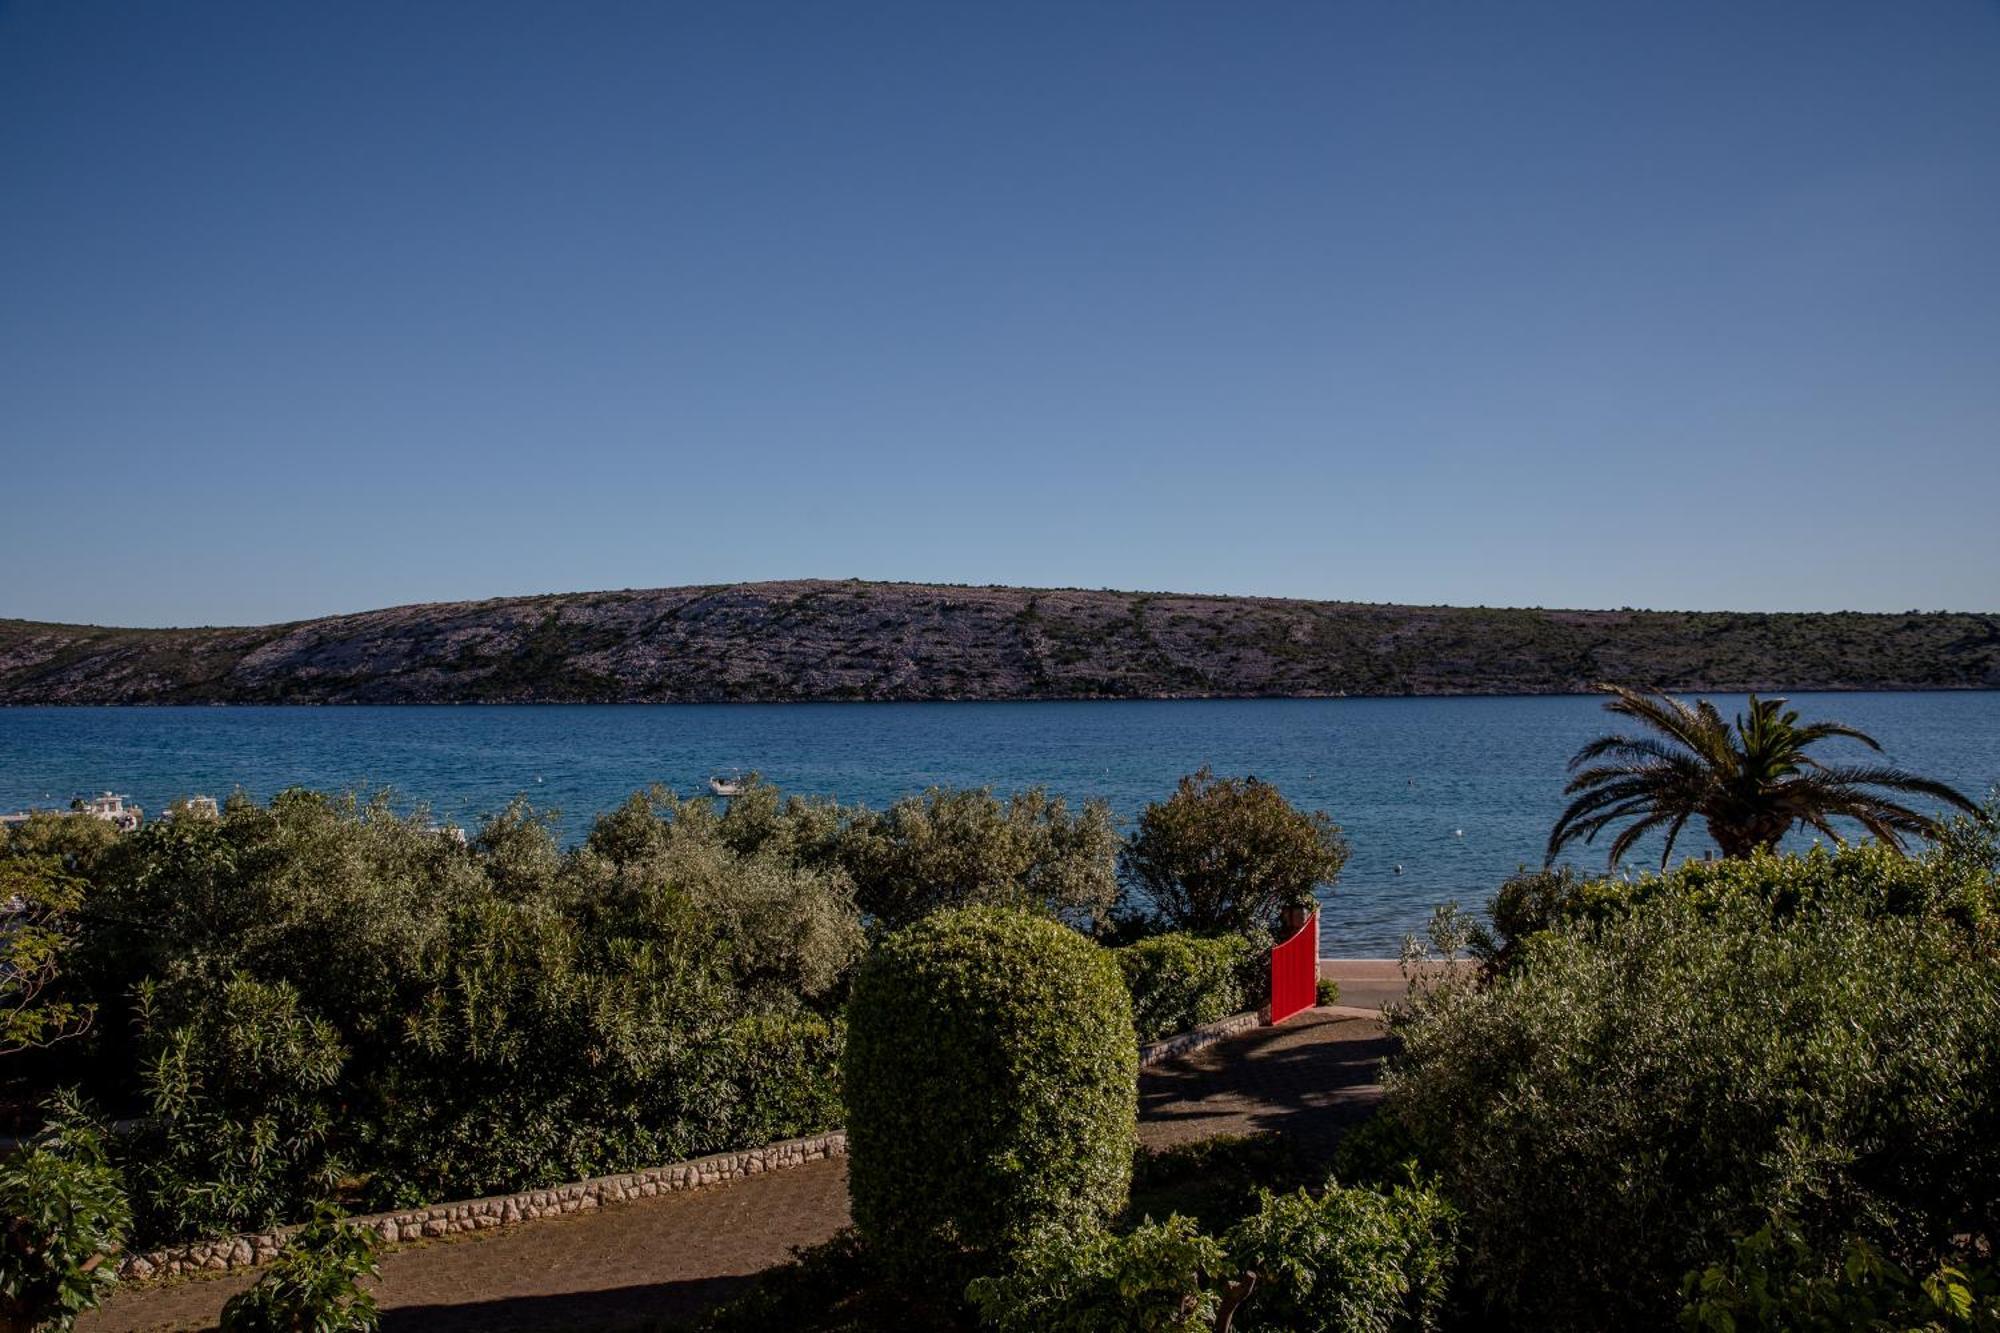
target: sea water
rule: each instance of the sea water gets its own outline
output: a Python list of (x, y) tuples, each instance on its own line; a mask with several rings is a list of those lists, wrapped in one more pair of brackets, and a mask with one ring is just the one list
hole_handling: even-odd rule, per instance
[[(565, 836), (580, 837), (592, 817), (652, 782), (703, 795), (710, 773), (751, 769), (788, 791), (880, 805), (935, 785), (986, 786), (1002, 792), (1039, 785), (1074, 801), (1101, 797), (1126, 825), (1147, 803), (1169, 795), (1178, 776), (1201, 767), (1269, 780), (1300, 806), (1326, 811), (1343, 829), (1352, 854), (1323, 911), (1323, 950), (1331, 956), (1385, 956), (1443, 900), (1477, 909), (1518, 866), (1541, 864), (1548, 831), (1564, 804), (1565, 763), (1579, 746), (1617, 723), (1595, 697), (1092, 702), (0, 709), (0, 811), (66, 802), (105, 788), (129, 795), (153, 815), (178, 796), (244, 791), (260, 800), (292, 784), (330, 790), (391, 788), (402, 805), (426, 804), (436, 817), (473, 825), (519, 796), (561, 813)], [(1982, 798), (2000, 777), (2000, 692), (1794, 695), (1807, 718), (1834, 717), (1875, 735), (1893, 762)], [(1828, 760), (1875, 759), (1858, 743), (1831, 741), (1819, 752)], [(1691, 825), (1675, 854), (1701, 854), (1709, 844)], [(1591, 869), (1603, 865), (1603, 840), (1569, 858)], [(1637, 866), (1660, 854), (1655, 841), (1629, 859)], [(1743, 701), (1718, 697), (1726, 714)]]

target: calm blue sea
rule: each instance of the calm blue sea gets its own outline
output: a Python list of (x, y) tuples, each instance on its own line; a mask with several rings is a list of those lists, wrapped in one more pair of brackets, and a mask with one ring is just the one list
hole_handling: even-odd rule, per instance
[[(101, 788), (129, 794), (153, 814), (181, 795), (243, 790), (260, 799), (294, 783), (325, 789), (390, 787), (408, 803), (426, 802), (438, 816), (472, 823), (520, 794), (563, 813), (565, 833), (577, 836), (593, 815), (655, 780), (691, 793), (718, 769), (754, 769), (788, 790), (880, 804), (935, 784), (990, 786), (1004, 791), (1040, 783), (1070, 798), (1104, 797), (1122, 820), (1169, 792), (1178, 775), (1204, 765), (1274, 781), (1296, 802), (1328, 811), (1347, 832), (1353, 855), (1324, 915), (1325, 949), (1333, 955), (1386, 955), (1445, 898), (1476, 907), (1519, 864), (1539, 862), (1547, 830), (1561, 808), (1566, 758), (1608, 722), (1598, 698), (1565, 697), (1040, 703), (458, 707), (0, 709), (0, 810), (62, 803)], [(1807, 716), (1834, 716), (1875, 734), (1895, 761), (1982, 797), (2000, 777), (2000, 693), (1795, 695)], [(1691, 829), (1681, 847), (1698, 855), (1706, 843)], [(1828, 751), (1860, 758), (1861, 748), (1843, 744)]]

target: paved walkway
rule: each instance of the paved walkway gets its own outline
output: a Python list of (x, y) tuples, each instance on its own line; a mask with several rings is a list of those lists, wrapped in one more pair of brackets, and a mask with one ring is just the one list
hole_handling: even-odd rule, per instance
[(1408, 980), (1396, 960), (1374, 959), (1323, 959), (1319, 966), (1320, 976), (1335, 980), (1341, 988), (1341, 1004), (1383, 1009), (1404, 999), (1408, 993)]
[[(399, 1249), (384, 1256), (378, 1292), (386, 1333), (444, 1330), (614, 1329), (646, 1321), (685, 1317), (739, 1292), (756, 1272), (787, 1260), (791, 1249), (824, 1240), (848, 1222), (845, 1159), (832, 1159), (707, 1190), (660, 1196), (610, 1208)], [(1153, 1148), (1230, 1133), (1282, 1130), (1311, 1155), (1327, 1153), (1343, 1128), (1366, 1114), (1379, 1097), (1375, 1074), (1390, 1044), (1377, 1017), (1362, 1009), (1310, 1011), (1277, 1028), (1259, 1028), (1141, 1074), (1141, 1139)], [(77, 1325), (84, 1333), (210, 1328), (226, 1298), (250, 1284), (251, 1274), (129, 1288)]]

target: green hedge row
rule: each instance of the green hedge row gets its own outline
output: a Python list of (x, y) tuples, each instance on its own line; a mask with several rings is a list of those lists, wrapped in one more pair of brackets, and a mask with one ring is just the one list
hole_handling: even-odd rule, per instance
[(1242, 978), (1247, 965), (1261, 953), (1241, 935), (1206, 937), (1183, 933), (1157, 935), (1114, 951), (1131, 1000), (1138, 1041), (1150, 1042), (1226, 1018), (1250, 1006)]

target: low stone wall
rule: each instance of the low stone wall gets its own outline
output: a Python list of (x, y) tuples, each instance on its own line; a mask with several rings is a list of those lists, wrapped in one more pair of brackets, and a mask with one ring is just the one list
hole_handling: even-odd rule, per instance
[(1144, 1068), (1208, 1046), (1241, 1032), (1261, 1025), (1266, 1019), (1261, 1011), (1246, 1011), (1227, 1018), (1141, 1046), (1139, 1053), (1139, 1066)]
[[(710, 1186), (846, 1154), (845, 1131), (835, 1132), (628, 1173), (477, 1200), (441, 1204), (349, 1219), (353, 1224), (376, 1231), (386, 1242), (397, 1243), (497, 1228), (528, 1220), (590, 1210), (634, 1199)], [(247, 1268), (274, 1258), (295, 1225), (262, 1232), (201, 1241), (125, 1257), (119, 1263), (119, 1277), (130, 1280)]]

